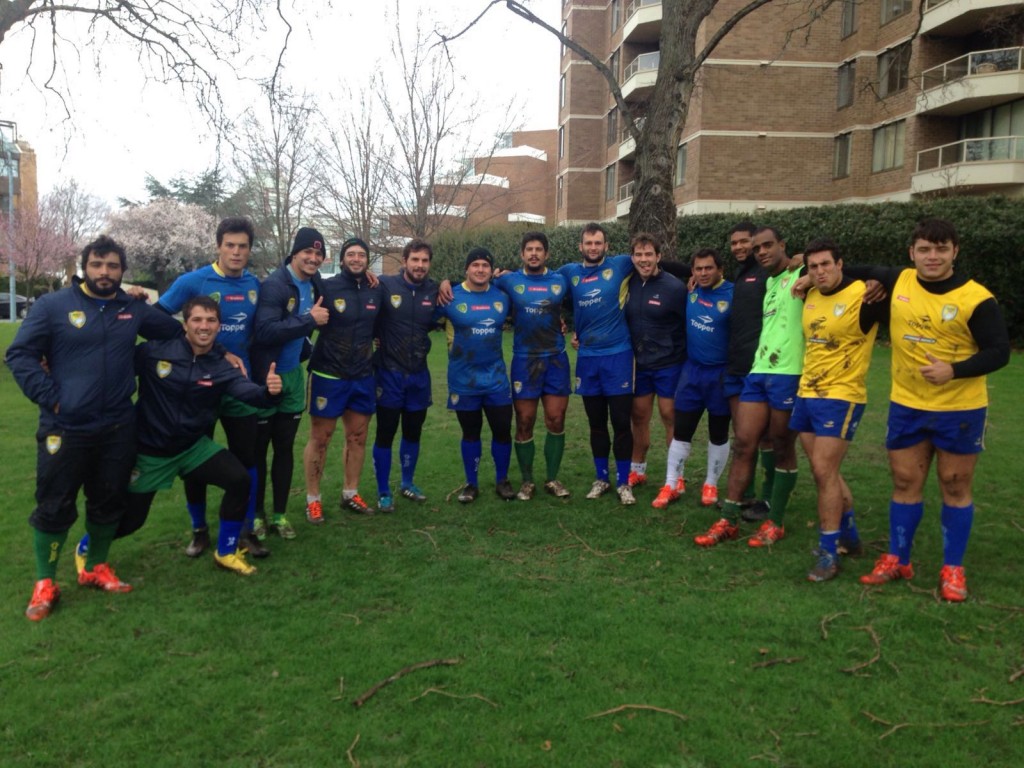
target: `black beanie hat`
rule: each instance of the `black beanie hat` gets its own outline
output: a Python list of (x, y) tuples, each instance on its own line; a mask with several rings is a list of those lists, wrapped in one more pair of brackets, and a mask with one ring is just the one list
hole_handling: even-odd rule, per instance
[(351, 237), (343, 242), (340, 249), (340, 256), (343, 257), (348, 249), (353, 246), (360, 245), (369, 257), (370, 249), (366, 242), (360, 238), (356, 237)]
[(297, 231), (293, 245), (289, 256), (289, 260), (297, 253), (309, 248), (319, 249), (325, 257), (327, 254), (327, 250), (324, 239), (320, 232), (313, 228), (307, 227), (302, 227)]
[(471, 263), (478, 260), (485, 260), (493, 267), (494, 262), (493, 257), (490, 251), (483, 247), (475, 247), (470, 250), (466, 257), (465, 268), (468, 268)]

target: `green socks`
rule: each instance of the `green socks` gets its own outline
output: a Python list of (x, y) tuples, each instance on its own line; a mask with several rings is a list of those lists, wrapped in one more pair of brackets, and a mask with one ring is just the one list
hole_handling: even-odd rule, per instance
[(546, 463), (547, 477), (548, 481), (556, 480), (559, 472), (565, 446), (565, 432), (556, 434), (548, 432), (546, 437), (544, 451)]
[(516, 441), (514, 444), (515, 453), (522, 477), (524, 482), (533, 482), (533, 468), (535, 453), (535, 444), (533, 438), (523, 442)]
[(770, 449), (760, 449), (760, 458), (764, 473), (763, 477), (761, 498), (767, 501), (771, 499), (773, 495), (776, 472), (775, 465), (775, 457), (774, 450)]
[(86, 568), (91, 571), (95, 565), (107, 562), (110, 548), (117, 530), (118, 524), (98, 524), (87, 521), (85, 526), (89, 537), (89, 546), (86, 558)]
[(37, 580), (48, 579), (55, 579), (60, 554), (67, 537), (67, 531), (59, 533), (47, 533), (34, 529), (34, 547), (36, 559)]
[(770, 519), (778, 526), (783, 526), (783, 521), (790, 496), (796, 484), (797, 478), (797, 469), (788, 470), (778, 469), (774, 471), (775, 480), (770, 499), (771, 514)]

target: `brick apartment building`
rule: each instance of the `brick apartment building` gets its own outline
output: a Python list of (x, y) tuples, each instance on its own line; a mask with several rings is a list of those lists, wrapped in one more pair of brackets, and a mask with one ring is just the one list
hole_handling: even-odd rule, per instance
[[(34, 210), (38, 204), (38, 192), (36, 154), (28, 142), (19, 140), (16, 123), (0, 119), (0, 197), (0, 215), (7, 216), (9, 206), (8, 195), (10, 189), (13, 193), (13, 210), (16, 214), (23, 210)], [(6, 153), (10, 155), (10, 172), (9, 174)]]
[[(922, 195), (999, 193), (1024, 196), (1024, 11), (1019, 0), (840, 0), (808, 28), (793, 33), (802, 4), (771, 4), (752, 13), (729, 33), (702, 68), (677, 151), (674, 194), (679, 213), (742, 212), (828, 203), (906, 200)], [(554, 221), (562, 225), (627, 216), (632, 192), (634, 141), (629, 138), (603, 78), (577, 54), (562, 50)], [(662, 5), (654, 0), (563, 0), (563, 31), (603, 59), (617, 74), (625, 96), (638, 120), (657, 76)], [(701, 31), (698, 47), (747, 0), (723, 0)]]

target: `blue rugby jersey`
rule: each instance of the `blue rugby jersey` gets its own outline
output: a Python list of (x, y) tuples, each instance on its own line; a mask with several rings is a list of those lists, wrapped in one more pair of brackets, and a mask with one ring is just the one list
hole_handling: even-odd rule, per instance
[(698, 286), (687, 296), (686, 315), (687, 356), (692, 362), (706, 366), (718, 366), (727, 364), (729, 360), (729, 350), (730, 330), (733, 307), (734, 284), (724, 280), (713, 288), (705, 289)]
[(579, 261), (564, 265), (558, 271), (568, 279), (573, 306), (575, 330), (580, 342), (578, 357), (602, 356), (632, 350), (629, 331), (623, 311), (628, 291), (628, 280), (634, 271), (630, 255), (618, 255), (605, 257), (600, 264), (590, 267)]
[(546, 269), (542, 274), (528, 274), (521, 270), (516, 272), (506, 273), (494, 281), (495, 285), (508, 294), (513, 310), (514, 333), (513, 355), (529, 357), (547, 357), (561, 354), (565, 349), (565, 342), (561, 330), (561, 306), (567, 295), (568, 280), (560, 273)]
[(463, 395), (481, 395), (509, 390), (510, 386), (502, 351), (502, 327), (509, 313), (509, 296), (492, 285), (484, 292), (473, 292), (462, 284), (452, 287), (453, 299), (447, 306), (439, 308), (440, 314), (447, 319), (449, 347), (448, 392)]

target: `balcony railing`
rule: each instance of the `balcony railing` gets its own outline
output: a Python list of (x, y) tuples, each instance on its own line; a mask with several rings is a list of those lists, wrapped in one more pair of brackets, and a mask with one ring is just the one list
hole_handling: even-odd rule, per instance
[(626, 7), (624, 18), (627, 22), (640, 8), (653, 5), (660, 5), (662, 0), (631, 0)]
[[(621, 129), (620, 138), (620, 144), (630, 140), (633, 136), (630, 132), (628, 124)], [(646, 116), (642, 116), (633, 121), (637, 131), (642, 131), (646, 120)]]
[(657, 70), (660, 62), (660, 51), (654, 51), (637, 56), (626, 68), (623, 75), (622, 84), (624, 84), (633, 76), (639, 72), (644, 71)]
[(619, 187), (618, 201), (621, 202), (632, 198), (635, 187), (635, 181), (631, 181)]
[(924, 71), (922, 75), (922, 90), (929, 90), (961, 79), (968, 76), (990, 74), (1009, 71), (1021, 71), (1024, 67), (1024, 47), (1017, 47), (973, 52)]
[(926, 12), (931, 10), (934, 8), (944, 4), (951, 0), (926, 0), (924, 9)]
[(967, 139), (917, 152), (916, 172), (931, 171), (950, 166), (966, 163), (1018, 160), (1024, 160), (1024, 135)]

